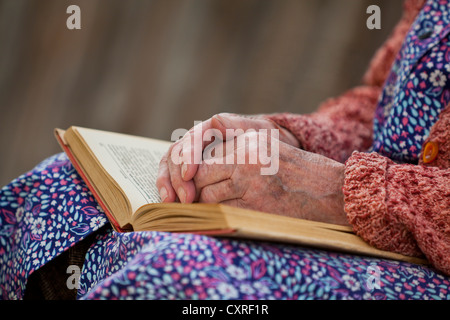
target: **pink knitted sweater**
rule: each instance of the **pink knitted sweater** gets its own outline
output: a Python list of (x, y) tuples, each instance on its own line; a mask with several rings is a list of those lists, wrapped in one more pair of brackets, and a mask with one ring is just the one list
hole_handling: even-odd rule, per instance
[(404, 5), (404, 14), (390, 37), (374, 56), (361, 86), (353, 89), (336, 98), (329, 99), (322, 104), (314, 114), (302, 115), (284, 113), (267, 116), (279, 125), (291, 131), (297, 138), (302, 148), (309, 151), (321, 154), (346, 164), (344, 189), (345, 209), (349, 221), (356, 233), (375, 247), (412, 256), (425, 256), (434, 267), (446, 274), (450, 275), (450, 106), (441, 113), (440, 118), (431, 129), (430, 134), (424, 145), (431, 141), (436, 142), (439, 146), (439, 151), (435, 161), (424, 165), (421, 154), (419, 165), (397, 164), (387, 158), (375, 153), (357, 152), (366, 150), (372, 145), (373, 119), (377, 101), (390, 68), (408, 30), (424, 3), (424, 0), (405, 0)]

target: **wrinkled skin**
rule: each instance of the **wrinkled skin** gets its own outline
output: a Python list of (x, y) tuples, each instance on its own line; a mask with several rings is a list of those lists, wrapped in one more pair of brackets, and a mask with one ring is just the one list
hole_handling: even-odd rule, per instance
[[(263, 118), (250, 118), (227, 114), (220, 114), (202, 123), (203, 133), (210, 129), (216, 129), (225, 135), (226, 129), (242, 129), (246, 132), (239, 136), (223, 141), (205, 142), (195, 146), (204, 151), (202, 161), (194, 162), (194, 144), (186, 145), (187, 139), (191, 141), (194, 128), (180, 140), (173, 144), (161, 161), (156, 185), (164, 202), (180, 201), (186, 203), (196, 202), (207, 203), (221, 203), (233, 206), (329, 223), (348, 225), (344, 209), (344, 200), (342, 189), (344, 178), (344, 165), (328, 158), (299, 149), (297, 140), (290, 132)], [(278, 160), (276, 173), (263, 175), (261, 169), (269, 167), (268, 163), (262, 164), (258, 156), (256, 163), (249, 160), (256, 155), (273, 155), (272, 161)], [(279, 133), (279, 141), (260, 129), (277, 129)], [(245, 155), (244, 164), (236, 164), (239, 155)], [(246, 144), (238, 144), (236, 140), (246, 138)], [(248, 132), (251, 127), (256, 132)]]

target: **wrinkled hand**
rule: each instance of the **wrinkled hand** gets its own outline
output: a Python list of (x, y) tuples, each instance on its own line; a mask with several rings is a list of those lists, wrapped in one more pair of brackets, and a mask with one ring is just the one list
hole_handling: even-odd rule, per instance
[[(157, 184), (163, 202), (181, 201), (187, 203), (196, 201), (204, 203), (218, 203), (306, 219), (344, 225), (348, 225), (344, 208), (344, 198), (342, 192), (344, 176), (344, 165), (323, 156), (298, 149), (298, 142), (292, 134), (270, 121), (262, 119), (254, 119), (226, 114), (220, 114), (201, 124), (202, 134), (209, 129), (216, 129), (225, 136), (226, 129), (239, 129), (246, 130), (251, 128), (261, 131), (244, 133), (240, 137), (221, 141), (204, 141), (199, 145), (184, 143), (192, 140), (195, 127), (179, 141), (173, 144), (161, 161)], [(255, 154), (274, 155), (275, 150), (276, 156), (271, 160), (277, 162), (277, 171), (268, 175), (261, 174), (263, 168), (267, 168), (267, 162), (261, 164), (260, 157), (256, 163), (249, 161)], [(260, 129), (279, 129), (279, 140), (275, 140)], [(242, 137), (259, 142), (245, 145), (235, 143)], [(200, 148), (201, 162), (194, 161), (195, 147)], [(210, 146), (214, 146), (214, 151), (209, 158), (204, 158), (205, 152)], [(245, 161), (239, 165), (236, 160), (243, 153)], [(180, 155), (181, 163), (172, 160)]]
[(203, 151), (211, 142), (207, 140), (194, 143), (194, 132), (200, 128), (200, 133), (202, 137), (208, 131), (215, 130), (220, 133), (225, 138), (227, 129), (242, 129), (244, 132), (250, 129), (259, 130), (263, 129), (270, 130), (275, 129), (279, 130), (279, 139), (288, 144), (298, 147), (298, 141), (290, 132), (271, 121), (261, 118), (252, 118), (231, 114), (220, 114), (214, 116), (208, 120), (203, 122), (190, 130), (183, 138), (173, 144), (161, 160), (156, 184), (163, 202), (173, 202), (178, 200), (184, 203), (189, 203), (194, 201), (197, 196), (193, 178), (197, 171)]
[[(253, 164), (235, 164), (224, 161), (220, 164), (212, 164), (204, 161), (199, 167), (193, 179), (198, 196), (198, 201), (204, 203), (221, 203), (233, 206), (311, 220), (344, 225), (348, 225), (344, 208), (344, 199), (342, 191), (344, 176), (344, 165), (322, 156), (304, 151), (279, 141), (279, 155), (278, 172), (272, 175), (261, 175), (261, 170), (264, 166), (259, 163)], [(266, 142), (258, 146), (252, 145), (246, 150), (247, 158), (265, 148), (262, 153), (273, 151), (273, 140), (266, 139)], [(242, 151), (235, 147), (232, 155), (225, 153), (224, 158), (232, 156), (235, 158)], [(226, 151), (226, 145), (234, 142), (226, 140), (223, 147)]]

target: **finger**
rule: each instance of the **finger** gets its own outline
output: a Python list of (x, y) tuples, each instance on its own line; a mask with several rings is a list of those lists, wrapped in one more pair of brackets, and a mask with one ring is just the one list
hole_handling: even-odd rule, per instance
[(233, 164), (219, 164), (206, 161), (200, 165), (197, 173), (194, 178), (194, 182), (197, 190), (200, 190), (206, 186), (214, 184), (224, 180), (230, 179), (234, 172), (236, 166)]
[(229, 200), (234, 199), (241, 198), (243, 194), (243, 191), (239, 184), (235, 183), (236, 182), (230, 179), (226, 179), (215, 184), (209, 185), (205, 187), (201, 190), (200, 196), (198, 201), (201, 203), (218, 203)]
[(225, 113), (220, 114), (216, 115), (211, 118), (211, 128), (219, 130), (224, 138), (223, 141), (234, 139), (236, 136), (246, 132), (246, 131), (251, 130), (271, 129), (275, 128), (272, 122), (270, 122), (264, 119), (257, 119), (233, 114)]
[(167, 165), (170, 177), (170, 182), (172, 187), (179, 199), (183, 203), (190, 203), (194, 200), (196, 193), (194, 182), (192, 180), (184, 181), (181, 176), (180, 164), (176, 160), (171, 158), (176, 158), (176, 155), (180, 153), (182, 148), (181, 144), (175, 144), (172, 151), (171, 156), (167, 158)]
[(182, 177), (185, 181), (192, 179), (197, 172), (198, 166), (201, 162), (204, 149), (214, 142), (220, 142), (233, 139), (238, 135), (249, 129), (260, 129), (269, 127), (274, 128), (273, 124), (267, 120), (253, 119), (230, 113), (221, 113), (195, 126), (182, 138), (183, 148), (183, 162), (181, 167)]
[(182, 161), (180, 169), (181, 171), (181, 176), (184, 181), (188, 181), (192, 179), (196, 173), (199, 165), (202, 161), (202, 154), (203, 150), (206, 146), (212, 142), (207, 140), (203, 139), (204, 135), (207, 130), (211, 129), (211, 118), (205, 121), (198, 124), (191, 129), (180, 141), (182, 148)]
[[(226, 134), (226, 129), (241, 129), (245, 131), (252, 129), (256, 131), (266, 130), (267, 135), (276, 137), (279, 140), (294, 146), (299, 147), (299, 142), (291, 132), (282, 127), (272, 120), (267, 118), (254, 118), (225, 113), (220, 113), (222, 114), (215, 115), (212, 119), (211, 127), (220, 130), (223, 136), (227, 138), (223, 140), (229, 140), (233, 137)], [(278, 131), (278, 135), (274, 136), (273, 130)]]
[[(198, 165), (202, 162), (202, 157), (204, 149), (213, 142), (219, 142), (231, 140), (249, 130), (277, 130), (278, 127), (273, 122), (266, 119), (256, 119), (229, 113), (222, 113), (212, 117), (206, 121), (196, 125), (182, 138), (181, 142), (183, 146), (182, 152), (183, 156), (181, 167), (181, 175), (184, 181), (191, 180), (195, 175), (198, 169)], [(271, 131), (267, 131), (267, 134), (271, 133)]]
[(158, 173), (156, 181), (156, 186), (159, 192), (162, 202), (174, 202), (177, 196), (172, 186), (171, 182), (167, 159), (168, 157), (168, 153), (166, 153), (161, 160), (159, 166)]

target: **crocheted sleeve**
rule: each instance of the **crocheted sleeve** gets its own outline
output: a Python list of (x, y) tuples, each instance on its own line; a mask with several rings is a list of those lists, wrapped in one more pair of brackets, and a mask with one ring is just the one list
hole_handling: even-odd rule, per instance
[(298, 140), (301, 148), (307, 151), (314, 152), (343, 163), (351, 154), (355, 150), (366, 150), (371, 146), (373, 139), (373, 119), (378, 97), (381, 91), (380, 87), (372, 86), (362, 86), (353, 89), (336, 98), (329, 99), (320, 106), (317, 112), (311, 114), (303, 115), (288, 113), (282, 113), (265, 116), (274, 122), (278, 125), (290, 131)]
[(365, 153), (355, 152), (346, 162), (344, 189), (345, 209), (349, 221), (353, 227), (355, 233), (372, 245), (380, 249), (400, 253), (411, 256), (419, 256), (423, 253), (432, 265), (443, 272), (450, 275), (450, 213), (450, 169), (444, 169), (436, 167), (428, 167), (420, 165), (396, 164), (389, 159), (375, 153)]

